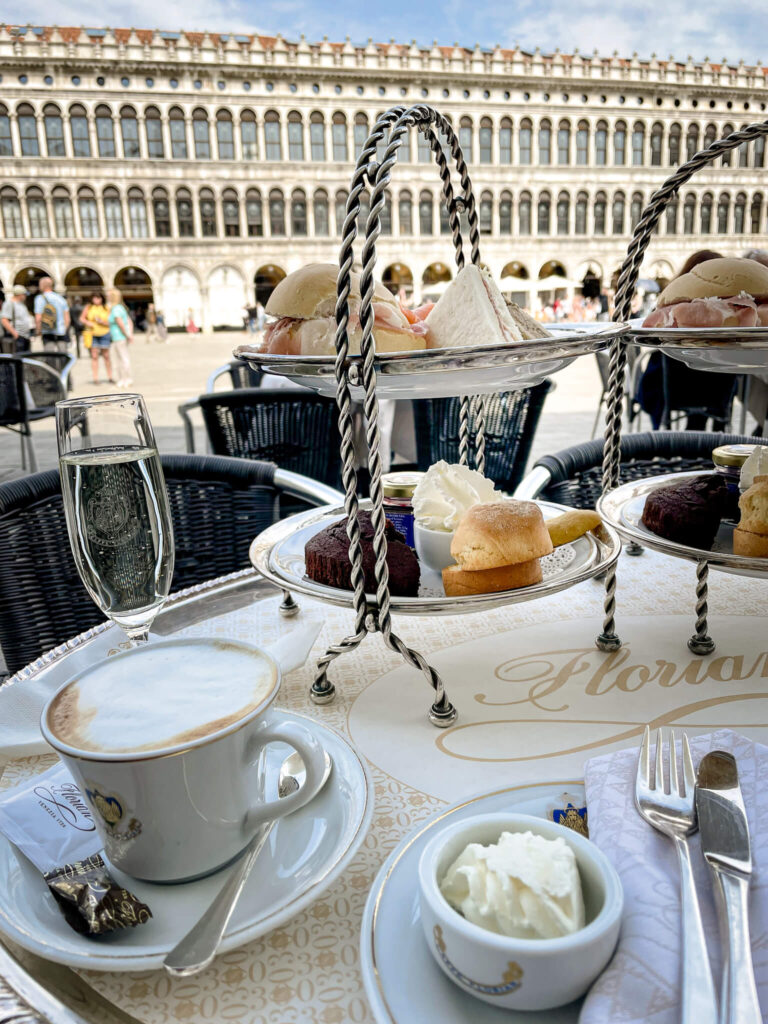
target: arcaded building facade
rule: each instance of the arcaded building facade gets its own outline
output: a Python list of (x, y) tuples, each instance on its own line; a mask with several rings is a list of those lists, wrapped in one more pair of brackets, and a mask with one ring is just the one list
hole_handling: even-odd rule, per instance
[[(429, 101), (451, 118), (468, 159), (479, 212), (483, 260), (509, 290), (532, 306), (538, 299), (537, 281), (555, 272), (594, 291), (610, 286), (638, 218), (655, 187), (690, 154), (735, 127), (766, 118), (766, 68), (735, 65), (454, 47), (293, 41), (250, 35), (4, 26), (0, 34), (0, 286), (34, 285), (44, 271), (71, 295), (85, 295), (95, 284), (117, 284), (137, 311), (153, 300), (173, 327), (190, 317), (206, 328), (241, 324), (243, 307), (265, 297), (280, 277), (309, 261), (336, 259), (347, 189), (357, 153), (378, 115), (393, 104)], [(697, 175), (669, 208), (647, 254), (642, 276), (667, 280), (694, 248), (716, 248), (730, 255), (768, 245), (768, 189), (764, 140), (759, 140)], [(418, 300), (425, 289), (453, 273), (453, 252), (436, 169), (422, 139), (413, 137), (399, 157), (378, 247), (379, 275)]]

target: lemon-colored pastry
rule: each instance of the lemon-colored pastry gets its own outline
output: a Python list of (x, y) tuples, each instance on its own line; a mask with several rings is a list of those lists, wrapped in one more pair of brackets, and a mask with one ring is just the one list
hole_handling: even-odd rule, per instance
[(553, 545), (557, 547), (573, 541), (600, 525), (602, 521), (600, 516), (593, 510), (574, 509), (546, 521), (546, 526)]

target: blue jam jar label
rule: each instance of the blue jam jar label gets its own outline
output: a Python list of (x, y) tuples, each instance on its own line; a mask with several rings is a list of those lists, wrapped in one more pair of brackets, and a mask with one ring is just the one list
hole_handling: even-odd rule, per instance
[(385, 512), (386, 517), (393, 525), (398, 530), (404, 535), (406, 543), (413, 549), (415, 545), (414, 534), (414, 515), (412, 511), (392, 511), (388, 509)]

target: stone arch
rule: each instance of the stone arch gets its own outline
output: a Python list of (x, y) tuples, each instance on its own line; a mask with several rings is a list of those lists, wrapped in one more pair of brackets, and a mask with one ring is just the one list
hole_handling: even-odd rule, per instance
[(94, 290), (104, 290), (104, 281), (102, 275), (92, 267), (86, 266), (80, 266), (69, 269), (64, 277), (64, 285), (66, 293), (69, 298), (76, 298), (82, 301), (88, 299)]
[(238, 268), (230, 264), (223, 264), (214, 268), (209, 274), (207, 280), (209, 319), (214, 329), (218, 327), (241, 327), (243, 320), (243, 307), (248, 303), (245, 278)]
[(195, 324), (201, 324), (203, 320), (202, 300), (200, 282), (195, 272), (188, 267), (181, 265), (174, 265), (165, 270), (161, 278), (162, 296), (162, 308), (167, 326), (171, 328), (184, 328), (191, 314)]
[(382, 282), (387, 289), (397, 296), (402, 291), (406, 299), (410, 299), (413, 294), (414, 283), (411, 269), (405, 264), (401, 262), (394, 262), (386, 267), (382, 274)]

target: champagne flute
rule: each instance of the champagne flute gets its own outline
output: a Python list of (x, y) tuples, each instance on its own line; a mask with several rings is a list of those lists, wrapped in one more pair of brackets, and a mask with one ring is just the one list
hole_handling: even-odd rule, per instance
[(124, 631), (135, 646), (147, 641), (151, 624), (168, 595), (173, 574), (174, 545), (169, 503), (161, 464), (149, 417), (142, 397), (136, 393), (68, 400), (57, 403), (56, 418), (61, 482), (69, 537), (78, 573), (95, 604)]

